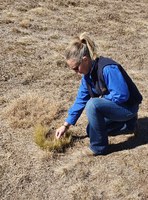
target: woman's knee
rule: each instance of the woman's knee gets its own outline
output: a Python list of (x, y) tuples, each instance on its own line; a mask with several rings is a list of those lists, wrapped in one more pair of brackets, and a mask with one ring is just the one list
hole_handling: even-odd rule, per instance
[(92, 98), (87, 102), (86, 107), (86, 112), (88, 113), (92, 112), (96, 112), (96, 110), (99, 110), (100, 98)]

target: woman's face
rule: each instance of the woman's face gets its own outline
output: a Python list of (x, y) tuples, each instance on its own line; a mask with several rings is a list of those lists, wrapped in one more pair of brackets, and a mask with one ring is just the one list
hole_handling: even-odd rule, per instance
[(92, 60), (88, 57), (85, 56), (83, 57), (81, 62), (77, 62), (75, 59), (71, 59), (67, 60), (67, 63), (69, 67), (77, 73), (86, 75), (90, 70), (92, 66), (91, 61)]

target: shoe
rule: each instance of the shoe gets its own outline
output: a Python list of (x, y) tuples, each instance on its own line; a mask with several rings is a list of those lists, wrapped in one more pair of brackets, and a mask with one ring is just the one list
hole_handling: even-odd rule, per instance
[(127, 121), (126, 122), (125, 124), (127, 129), (132, 131), (133, 132), (134, 131), (136, 126), (137, 126), (138, 120), (138, 115), (137, 115), (131, 119)]
[(133, 128), (129, 127), (127, 128), (128, 132), (128, 133), (132, 133), (136, 136), (138, 136), (139, 131), (139, 127), (138, 120), (137, 118), (136, 121), (134, 123), (134, 127)]
[(138, 123), (138, 119), (137, 115), (130, 120), (126, 122), (120, 130), (119, 133), (122, 134), (130, 134), (134, 133), (135, 136), (139, 135), (138, 134), (139, 127)]
[(108, 147), (105, 151), (104, 149), (104, 152), (98, 153), (94, 153), (90, 148), (86, 147), (84, 147), (81, 153), (81, 155), (86, 156), (90, 156), (88, 157), (92, 156), (105, 155), (109, 154), (108, 153)]
[(137, 120), (134, 130), (133, 131), (133, 132), (135, 136), (138, 136), (139, 132), (139, 125)]
[(93, 156), (97, 156), (99, 154), (95, 154), (90, 148), (86, 147), (84, 147), (82, 151), (82, 155), (85, 156), (90, 156), (88, 157)]

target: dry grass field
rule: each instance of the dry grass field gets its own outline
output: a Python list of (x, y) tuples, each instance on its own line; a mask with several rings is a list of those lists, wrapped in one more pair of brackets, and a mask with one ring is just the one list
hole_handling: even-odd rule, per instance
[[(148, 0), (142, 0), (35, 0), (0, 0), (0, 200), (7, 200), (117, 200), (148, 200), (148, 87)], [(109, 140), (111, 148), (111, 153), (105, 156), (89, 157), (85, 157), (80, 154), (83, 147), (88, 145), (88, 139), (84, 137), (87, 120), (84, 112), (75, 126), (71, 128), (73, 139), (72, 144), (61, 153), (50, 153), (39, 148), (34, 141), (34, 129), (36, 125), (41, 124), (45, 125), (54, 131), (62, 124), (67, 115), (67, 110), (74, 101), (81, 78), (66, 67), (64, 59), (64, 52), (65, 48), (72, 37), (85, 31), (88, 32), (95, 41), (98, 46), (98, 55), (111, 57), (121, 63), (138, 86), (143, 96), (143, 102), (140, 107), (139, 116), (140, 134), (135, 138), (134, 134), (124, 135), (110, 136)]]

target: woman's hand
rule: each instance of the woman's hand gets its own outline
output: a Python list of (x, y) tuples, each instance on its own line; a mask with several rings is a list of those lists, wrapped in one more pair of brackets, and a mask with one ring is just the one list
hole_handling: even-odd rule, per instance
[(66, 131), (67, 131), (69, 127), (67, 123), (66, 125), (62, 125), (61, 127), (56, 130), (56, 134), (55, 134), (57, 139), (58, 139), (62, 136), (63, 136)]

